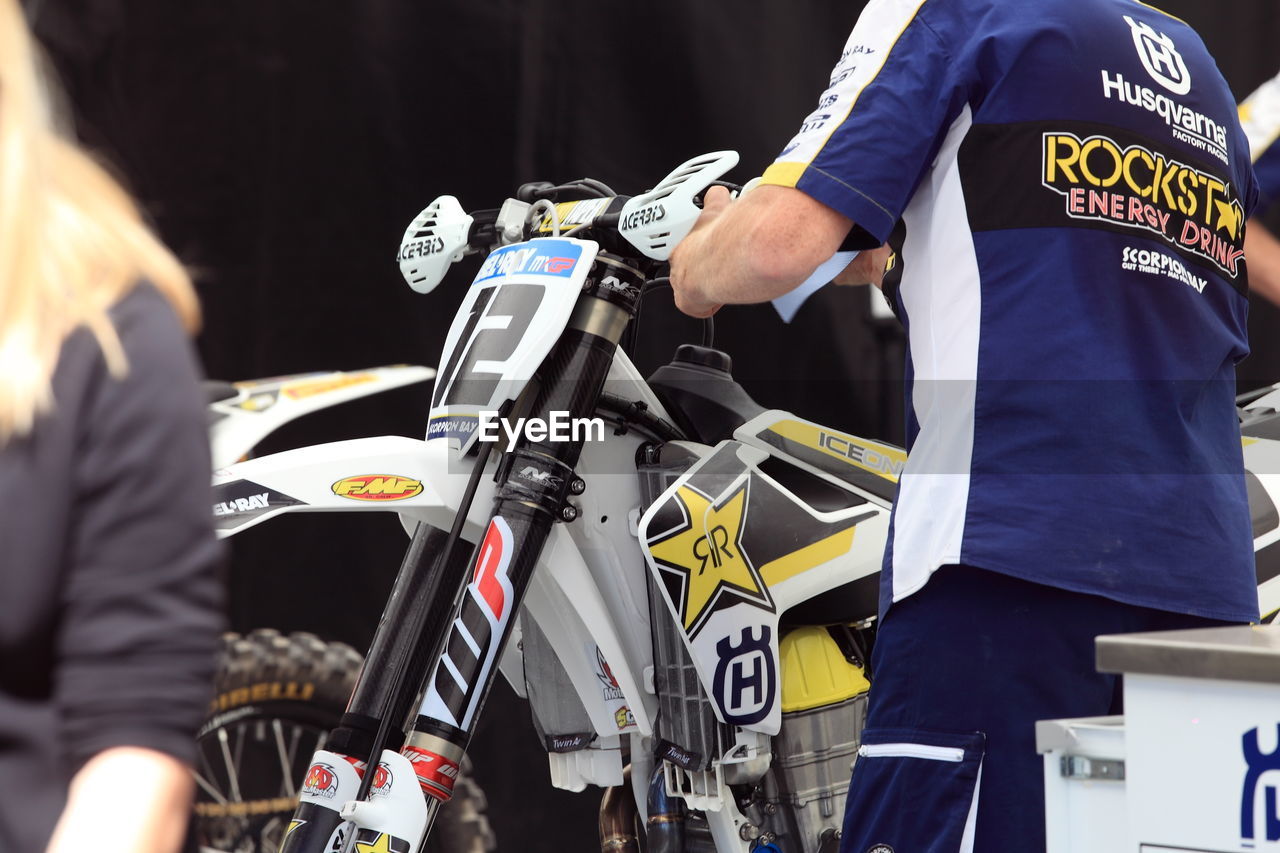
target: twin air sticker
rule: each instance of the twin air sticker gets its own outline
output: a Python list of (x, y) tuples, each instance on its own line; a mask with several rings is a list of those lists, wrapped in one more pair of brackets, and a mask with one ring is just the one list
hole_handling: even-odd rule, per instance
[(431, 679), (420, 712), (424, 716), (464, 729), (468, 727), (479, 701), (480, 686), (499, 656), (500, 646), (513, 610), (514, 593), (509, 576), (513, 547), (513, 533), (507, 521), (499, 515), (492, 519), (479, 548), (472, 579), (466, 589), (461, 610), (453, 624), (443, 654)]
[(379, 474), (349, 477), (334, 483), (331, 488), (334, 494), (347, 499), (372, 502), (383, 501), (396, 501), (415, 497), (423, 491), (423, 484), (418, 480), (397, 475)]

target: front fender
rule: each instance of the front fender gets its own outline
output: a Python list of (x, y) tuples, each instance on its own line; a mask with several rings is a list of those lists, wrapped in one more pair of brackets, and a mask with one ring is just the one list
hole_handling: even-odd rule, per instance
[[(474, 460), (462, 459), (442, 441), (427, 441), (398, 436), (383, 436), (320, 444), (256, 458), (213, 472), (215, 526), (220, 537), (229, 537), (281, 514), (291, 512), (352, 512), (395, 511), (408, 521), (419, 521), (446, 529), (451, 527)], [(471, 541), (476, 541), (490, 512), (494, 486), (491, 477), (481, 477), (463, 535)]]

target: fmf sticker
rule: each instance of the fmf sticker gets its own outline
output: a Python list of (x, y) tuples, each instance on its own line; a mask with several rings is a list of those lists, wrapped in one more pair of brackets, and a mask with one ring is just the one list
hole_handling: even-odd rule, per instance
[(377, 474), (351, 477), (338, 481), (332, 485), (332, 490), (335, 495), (353, 500), (368, 501), (395, 501), (411, 498), (423, 492), (423, 485), (419, 480), (395, 475)]
[(574, 268), (581, 255), (581, 247), (570, 241), (554, 239), (539, 239), (529, 243), (517, 244), (499, 249), (490, 254), (481, 267), (473, 283), (480, 283), (496, 277), (520, 274), (528, 274), (568, 278), (572, 276)]
[(376, 377), (371, 374), (345, 374), (329, 379), (315, 380), (286, 386), (281, 390), (285, 397), (296, 400), (313, 396), (374, 381)]
[(311, 766), (306, 775), (301, 793), (305, 795), (318, 796), (331, 800), (337, 793), (337, 775), (333, 766), (323, 763), (316, 763)]

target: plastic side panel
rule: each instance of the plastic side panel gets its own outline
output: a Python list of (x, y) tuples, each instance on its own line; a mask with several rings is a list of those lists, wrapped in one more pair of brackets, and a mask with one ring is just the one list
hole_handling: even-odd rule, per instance
[[(1245, 469), (1257, 478), (1255, 488), (1260, 485), (1274, 507), (1280, 507), (1280, 441), (1247, 437), (1243, 439), (1243, 456)], [(1272, 543), (1280, 540), (1280, 526), (1267, 525), (1268, 529), (1255, 531), (1255, 551)], [(1251, 503), (1264, 495), (1251, 496)]]
[(883, 506), (890, 506), (898, 479), (905, 466), (907, 454), (901, 448), (840, 432), (800, 418), (782, 410), (768, 410), (737, 429), (734, 434), (735, 439), (789, 462), (836, 485), (859, 494)]
[(625, 352), (620, 347), (616, 352), (604, 388), (604, 392), (618, 395), (630, 400), (642, 402), (648, 406), (650, 412), (670, 422), (671, 417)]
[(210, 412), (221, 416), (209, 429), (215, 468), (231, 464), (245, 455), (266, 436), (284, 424), (312, 412), (363, 397), (431, 379), (435, 376), (435, 370), (427, 367), (403, 365), (355, 371), (342, 371), (281, 377), (236, 383), (240, 396), (210, 404)]
[(681, 627), (703, 683), (721, 720), (769, 734), (777, 734), (781, 722), (780, 683), (777, 639), (780, 612), (818, 593), (878, 570), (887, 522), (885, 510), (864, 504), (834, 513), (816, 513), (755, 468), (760, 452), (728, 440), (693, 467), (653, 504), (640, 521), (640, 537), (650, 566), (674, 618)]
[(459, 309), (450, 328), (440, 362), (440, 374), (433, 393), (427, 439), (443, 439), (464, 452), (476, 440), (479, 413), (498, 410), (504, 402), (515, 398), (553, 347), (566, 326), (598, 250), (595, 242), (561, 238), (542, 238), (499, 248), (485, 261)]
[[(525, 608), (543, 630), (570, 678), (598, 733), (605, 736), (637, 730), (646, 735), (652, 734), (652, 716), (656, 708), (656, 700), (640, 688), (640, 674), (647, 661), (636, 661), (625, 651), (601, 592), (564, 526), (558, 524), (552, 530), (524, 603)], [(621, 694), (621, 698), (612, 698), (606, 679), (611, 676)], [(607, 664), (609, 673), (598, 673), (600, 663), (593, 652), (596, 647)]]
[[(464, 490), (469, 471), (449, 453), (443, 443), (433, 444), (410, 438), (386, 436), (317, 445), (250, 460), (216, 471), (213, 479), (215, 524), (220, 536), (230, 536), (284, 512), (303, 511), (314, 512), (390, 511), (439, 527), (449, 527)], [(490, 478), (482, 478), (468, 518), (467, 539), (476, 538), (487, 517), (494, 487)]]

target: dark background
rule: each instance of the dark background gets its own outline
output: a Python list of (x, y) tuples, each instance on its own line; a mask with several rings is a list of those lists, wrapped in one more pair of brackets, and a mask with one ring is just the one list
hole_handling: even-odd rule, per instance
[[(426, 298), (406, 288), (393, 261), (404, 227), (433, 197), (450, 192), (469, 208), (494, 207), (522, 181), (593, 176), (626, 193), (641, 192), (689, 156), (728, 147), (742, 152), (738, 181), (760, 173), (810, 110), (863, 4), (833, 0), (660, 0), (644, 3), (577, 0), (40, 0), (26, 3), (64, 89), (81, 138), (102, 155), (139, 197), (163, 236), (195, 272), (206, 315), (199, 347), (209, 376), (232, 379), (403, 362), (434, 365), (473, 261)], [(759, 401), (855, 432), (900, 441), (899, 343), (894, 330), (869, 321), (866, 290), (826, 288), (787, 326), (766, 306), (728, 307), (717, 316), (717, 344), (735, 357), (735, 374)], [(396, 521), (387, 517), (291, 516), (237, 538), (231, 577), (233, 628), (244, 630), (266, 625), (367, 645), (405, 544)], [(478, 778), (489, 792), (501, 847), (593, 849), (596, 790), (577, 795), (551, 791), (526, 707), (500, 682), (472, 747)], [(1199, 29), (1236, 94), (1242, 98), (1280, 67), (1280, 3), (1267, 0), (1169, 0), (1161, 5)], [(340, 407), (283, 429), (263, 451), (365, 435), (423, 435), (427, 389), (417, 387)], [(637, 359), (645, 373), (666, 361), (677, 342), (696, 341), (700, 330), (659, 296), (649, 302)], [(1251, 322), (1255, 355), (1241, 368), (1242, 387), (1280, 379), (1280, 313), (1256, 301)]]

